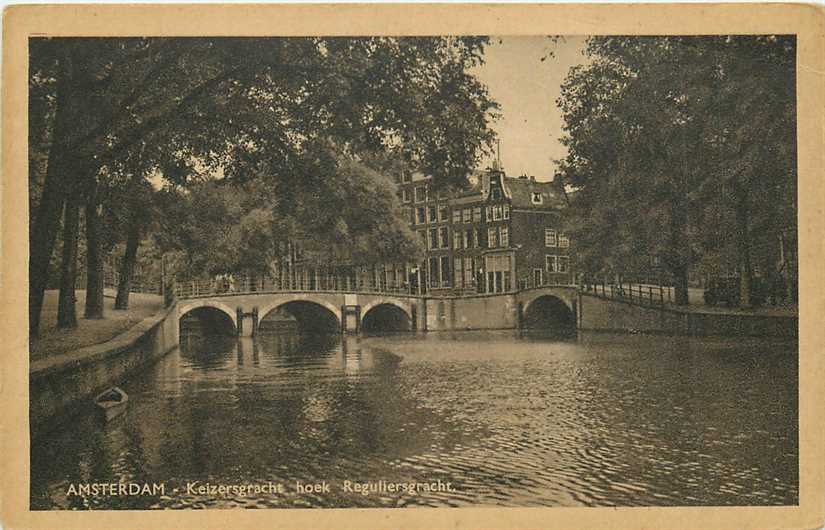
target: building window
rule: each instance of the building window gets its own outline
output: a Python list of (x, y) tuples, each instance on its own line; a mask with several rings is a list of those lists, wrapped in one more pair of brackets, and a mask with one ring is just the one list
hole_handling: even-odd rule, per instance
[(450, 256), (443, 256), (440, 258), (441, 262), (441, 278), (442, 286), (449, 286), (451, 282), (450, 263)]
[(495, 228), (489, 228), (488, 231), (488, 248), (495, 248), (497, 245), (497, 229)]
[(454, 249), (461, 249), (463, 241), (462, 240), (462, 231), (458, 230), (454, 230), (453, 235), (453, 245)]
[(488, 206), (484, 209), (486, 210), (485, 215), (486, 219), (488, 222), (492, 221), (492, 207), (490, 206)]
[(569, 256), (557, 256), (557, 272), (561, 273), (565, 273), (569, 272)]
[(419, 186), (414, 189), (414, 199), (416, 203), (425, 201), (425, 189), (423, 186)]
[(410, 190), (406, 188), (402, 190), (402, 202), (407, 203), (411, 202), (411, 197)]
[(468, 223), (472, 222), (472, 210), (468, 208), (464, 209), (462, 213), (463, 217), (463, 221), (464, 223)]
[(481, 216), (481, 207), (476, 207), (474, 208), (473, 209), (473, 215), (472, 220), (476, 222), (480, 222), (482, 221)]
[(554, 255), (546, 255), (546, 270), (548, 273), (552, 273), (557, 272), (556, 265), (556, 256)]
[(443, 248), (449, 248), (450, 243), (449, 240), (449, 233), (448, 228), (445, 226), (440, 228), (440, 246)]
[(556, 230), (547, 228), (545, 230), (545, 247), (556, 247), (557, 245), (556, 234)]
[(428, 207), (428, 219), (430, 223), (434, 223), (437, 222), (437, 212), (435, 207)]
[(500, 245), (505, 248), (509, 247), (509, 230), (507, 226), (501, 226), (500, 229)]
[(439, 221), (442, 222), (446, 222), (448, 219), (448, 210), (446, 206), (439, 208)]
[(510, 208), (509, 204), (504, 204), (503, 207), (503, 218), (506, 220), (510, 219)]
[(478, 229), (473, 229), (472, 242), (473, 243), (472, 247), (475, 248), (479, 248), (481, 245), (480, 237), (480, 233)]
[(501, 189), (496, 187), (491, 190), (491, 195), (493, 200), (499, 200), (501, 197)]
[(543, 202), (543, 197), (541, 193), (533, 191), (531, 195), (531, 200), (533, 204), (542, 204)]
[(426, 222), (426, 215), (425, 208), (421, 207), (418, 207), (416, 211), (417, 213), (417, 220), (418, 224), (425, 224)]
[(537, 287), (543, 284), (542, 277), (542, 270), (538, 268), (537, 268), (533, 270), (533, 285)]
[(440, 276), (439, 271), (439, 260), (436, 256), (429, 259), (429, 283), (431, 287), (439, 287), (439, 280)]
[(464, 259), (464, 285), (468, 287), (473, 284), (473, 260), (468, 257)]
[(415, 210), (412, 208), (405, 208), (405, 215), (409, 223), (413, 225), (415, 224)]
[(462, 258), (455, 258), (454, 263), (454, 277), (455, 275), (454, 283), (455, 287), (463, 287), (463, 277)]
[(558, 243), (560, 248), (568, 248), (570, 244), (570, 242), (568, 238), (565, 234), (561, 233), (563, 234), (559, 234)]
[(485, 268), (487, 272), (487, 292), (503, 292), (510, 289), (510, 257), (506, 255), (485, 256)]
[(403, 173), (402, 171), (402, 182), (406, 183), (412, 181), (412, 174), (408, 172), (404, 171)]
[(430, 249), (434, 249), (438, 248), (438, 230), (435, 228), (433, 228), (429, 230), (429, 245), (428, 245)]
[(473, 264), (474, 277), (475, 279), (477, 292), (481, 293), (485, 292), (485, 280), (481, 259), (474, 259)]
[(453, 211), (452, 220), (453, 224), (456, 224), (461, 223), (462, 217), (462, 213), (460, 209), (456, 209), (454, 210)]
[(473, 237), (473, 231), (470, 229), (466, 229), (468, 230), (463, 231), (463, 242), (464, 248), (471, 248), (473, 245), (472, 241)]
[(495, 205), (497, 206), (493, 206), (493, 220), (497, 221), (502, 219), (502, 207), (499, 205)]

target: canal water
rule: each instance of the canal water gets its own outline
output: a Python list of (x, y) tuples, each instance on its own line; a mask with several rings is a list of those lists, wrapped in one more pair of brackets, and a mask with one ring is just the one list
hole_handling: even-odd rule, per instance
[[(798, 503), (797, 343), (759, 340), (694, 339), (630, 335), (584, 334), (566, 340), (506, 332), (342, 337), (277, 333), (243, 340), (185, 335), (179, 348), (122, 386), (131, 397), (126, 414), (105, 425), (89, 410), (31, 445), (31, 503), (33, 509), (79, 509), (462, 506), (584, 506), (781, 505)], [(112, 482), (163, 484), (163, 495), (72, 496), (71, 485)], [(187, 487), (194, 482), (200, 485), (283, 484), (284, 492), (200, 493)], [(439, 483), (451, 486), (414, 491), (386, 491), (388, 483)], [(295, 481), (328, 483), (329, 492), (295, 494)], [(374, 484), (367, 495), (343, 488), (344, 482)]]

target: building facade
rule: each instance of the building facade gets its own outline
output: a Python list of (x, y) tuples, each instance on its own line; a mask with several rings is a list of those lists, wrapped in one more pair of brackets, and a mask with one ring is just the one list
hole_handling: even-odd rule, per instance
[(561, 215), (563, 199), (551, 183), (537, 181), (531, 177), (510, 178), (498, 167), (475, 175), (469, 191), (457, 194), (434, 193), (431, 189), (430, 178), (423, 175), (405, 176), (399, 186), (399, 195), (412, 228), (419, 236), (426, 251), (423, 263), (404, 265), (404, 273), (412, 290), (437, 294), (499, 293), (540, 285), (573, 283), (573, 265), (571, 261), (570, 242), (561, 229)]
[(471, 188), (459, 193), (437, 193), (431, 185), (431, 178), (420, 174), (405, 175), (398, 184), (398, 194), (411, 228), (419, 237), (425, 254), (421, 262), (393, 263), (355, 266), (343, 263), (318, 266), (303, 257), (299, 245), (291, 245), (285, 251), (286, 258), (272, 264), (271, 281), (279, 289), (338, 290), (386, 290), (420, 294), (459, 295), (502, 293), (542, 285), (570, 285), (575, 283), (570, 243), (561, 228), (562, 197), (551, 183), (537, 181), (531, 177), (510, 178), (498, 167), (471, 175)]

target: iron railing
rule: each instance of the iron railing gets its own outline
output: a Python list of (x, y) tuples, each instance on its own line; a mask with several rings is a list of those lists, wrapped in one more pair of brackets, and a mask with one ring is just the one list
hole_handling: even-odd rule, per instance
[(640, 305), (651, 306), (663, 306), (672, 302), (672, 288), (666, 286), (638, 284), (608, 284), (604, 282), (588, 282), (579, 284), (579, 290), (583, 293), (594, 295), (602, 298), (614, 300), (621, 300)]
[(381, 282), (372, 282), (364, 280), (354, 280), (350, 278), (291, 278), (275, 279), (267, 277), (260, 277), (254, 278), (245, 276), (239, 278), (209, 279), (179, 279), (175, 281), (174, 290), (176, 298), (183, 299), (222, 295), (259, 293), (298, 292), (316, 291), (321, 292), (344, 292), (381, 293), (401, 295), (415, 295), (420, 294), (414, 286), (391, 281)]
[(427, 294), (434, 297), (448, 295), (452, 297), (468, 297), (489, 294), (499, 294), (514, 293), (520, 290), (543, 287), (577, 287), (568, 283), (543, 283), (539, 284), (523, 283), (516, 286), (511, 283), (500, 291), (480, 291), (476, 283), (459, 287), (448, 285), (428, 286), (428, 291), (422, 291), (414, 284), (397, 281), (373, 281), (369, 278), (335, 277), (301, 278), (278, 278), (241, 276), (210, 279), (177, 279), (174, 283), (173, 291), (177, 299), (185, 299), (238, 294), (294, 292), (337, 292), (386, 294), (419, 296)]
[[(417, 296), (428, 294), (420, 291), (415, 285), (396, 281), (372, 281), (368, 278), (336, 277), (289, 277), (279, 278), (242, 276), (207, 279), (178, 279), (173, 282), (171, 289), (177, 299), (185, 299), (238, 294), (296, 292), (336, 292)], [(638, 284), (618, 284), (602, 282), (572, 283), (562, 283), (547, 281), (539, 282), (524, 280), (499, 293), (481, 292), (476, 289), (475, 285), (470, 288), (445, 286), (429, 294), (436, 297), (447, 294), (451, 296), (466, 297), (488, 294), (503, 294), (538, 288), (555, 287), (574, 288), (584, 293), (607, 299), (618, 300), (645, 306), (663, 306), (672, 302), (673, 298), (672, 288), (666, 286)]]

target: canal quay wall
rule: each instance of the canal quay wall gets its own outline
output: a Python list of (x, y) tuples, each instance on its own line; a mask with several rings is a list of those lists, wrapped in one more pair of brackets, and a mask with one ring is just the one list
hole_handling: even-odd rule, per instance
[(519, 327), (518, 314), (518, 304), (515, 294), (495, 294), (497, 295), (478, 296), (455, 298), (429, 298), (425, 300), (426, 308), (422, 315), (426, 320), (426, 327), (427, 331), (452, 330), (477, 330), (510, 329)]
[(579, 295), (578, 327), (583, 330), (652, 333), (692, 336), (752, 336), (786, 338), (794, 338), (798, 336), (798, 317), (787, 315), (760, 315), (729, 312), (702, 312), (663, 307), (647, 307), (621, 300), (607, 299), (585, 293)]
[(35, 361), (30, 364), (30, 421), (32, 436), (36, 437), (47, 432), (50, 426), (91, 405), (91, 399), (105, 388), (117, 384), (127, 376), (160, 358), (179, 344), (179, 332), (175, 305), (146, 319), (107, 342), (83, 348), (60, 355)]

